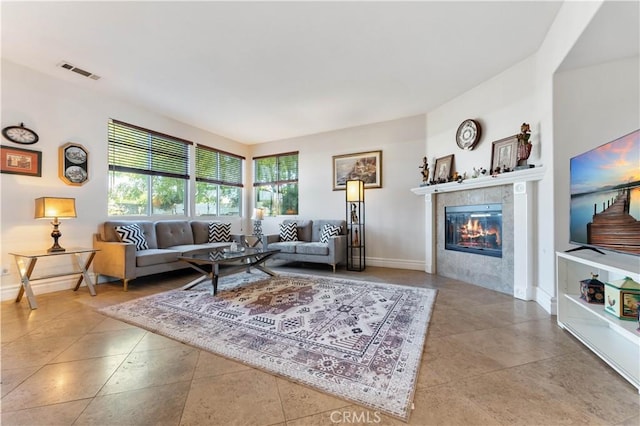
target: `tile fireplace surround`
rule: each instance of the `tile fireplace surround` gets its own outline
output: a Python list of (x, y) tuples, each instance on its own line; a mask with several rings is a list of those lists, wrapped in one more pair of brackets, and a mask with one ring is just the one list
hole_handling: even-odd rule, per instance
[[(499, 291), (512, 294), (516, 298), (524, 300), (534, 300), (534, 256), (535, 250), (534, 237), (537, 225), (535, 220), (537, 183), (545, 174), (544, 166), (530, 169), (501, 174), (495, 177), (483, 177), (468, 179), (461, 183), (453, 182), (410, 189), (415, 195), (424, 195), (425, 207), (425, 271), (429, 273), (439, 273)], [(497, 264), (492, 266), (496, 275), (490, 278), (497, 283), (492, 287), (484, 284), (488, 276), (480, 270), (470, 271), (474, 262), (486, 262), (487, 257), (444, 250), (444, 230), (443, 225), (445, 205), (470, 205), (488, 202), (499, 202), (503, 204), (503, 233), (505, 237), (502, 259), (496, 259)], [(475, 277), (484, 283), (474, 282)]]

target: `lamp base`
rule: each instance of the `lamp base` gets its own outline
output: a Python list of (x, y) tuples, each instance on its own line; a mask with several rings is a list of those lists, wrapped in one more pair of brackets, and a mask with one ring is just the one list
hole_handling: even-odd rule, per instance
[(59, 230), (59, 224), (60, 224), (57, 218), (55, 218), (55, 219), (52, 223), (52, 224), (54, 228), (51, 234), (52, 239), (53, 238), (54, 242), (52, 246), (52, 247), (47, 250), (48, 253), (60, 252), (64, 252), (65, 250), (64, 248), (59, 245), (58, 241), (59, 239), (62, 235), (60, 231)]

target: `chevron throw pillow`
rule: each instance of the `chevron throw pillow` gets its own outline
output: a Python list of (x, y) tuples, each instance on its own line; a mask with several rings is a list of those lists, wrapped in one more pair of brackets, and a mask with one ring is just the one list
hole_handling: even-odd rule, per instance
[(321, 235), (320, 242), (323, 243), (328, 243), (330, 237), (340, 235), (341, 231), (341, 227), (329, 224), (325, 224), (321, 231)]
[(209, 222), (209, 243), (220, 242), (227, 242), (231, 241), (231, 223)]
[(131, 243), (135, 244), (137, 251), (149, 249), (149, 247), (142, 230), (138, 224), (132, 224), (130, 225), (115, 226), (115, 230), (120, 238), (121, 242), (127, 243)]
[(286, 223), (280, 223), (280, 231), (279, 235), (280, 241), (298, 241), (297, 234), (297, 223), (293, 222)]

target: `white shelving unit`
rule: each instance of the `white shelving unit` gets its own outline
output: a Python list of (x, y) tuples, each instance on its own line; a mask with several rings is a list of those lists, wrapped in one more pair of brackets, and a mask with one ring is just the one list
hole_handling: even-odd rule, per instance
[(587, 250), (573, 253), (556, 252), (557, 290), (558, 299), (557, 312), (557, 321), (560, 327), (567, 330), (620, 374), (640, 391), (640, 333), (637, 321), (620, 320), (604, 311), (604, 305), (590, 304), (580, 298), (580, 281), (590, 278), (592, 272), (599, 275), (599, 280), (603, 282), (629, 277), (640, 283), (640, 259), (632, 256), (613, 254), (602, 255)]

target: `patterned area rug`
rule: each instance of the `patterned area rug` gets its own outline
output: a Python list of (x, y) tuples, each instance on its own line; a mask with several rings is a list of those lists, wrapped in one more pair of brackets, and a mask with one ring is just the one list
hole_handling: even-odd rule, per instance
[(404, 420), (408, 419), (428, 324), (437, 290), (352, 280), (283, 273), (271, 278), (259, 272), (248, 274), (243, 272), (220, 279), (218, 295), (210, 295), (210, 283), (202, 284), (188, 291), (174, 290), (101, 309), (102, 313), (191, 345), (264, 370)]

